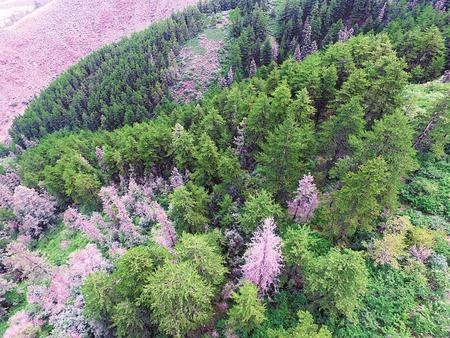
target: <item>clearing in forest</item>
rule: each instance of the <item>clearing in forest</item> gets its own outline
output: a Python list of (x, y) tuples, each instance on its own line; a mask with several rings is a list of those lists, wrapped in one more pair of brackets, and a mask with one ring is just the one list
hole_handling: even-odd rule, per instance
[(219, 14), (215, 17), (211, 26), (196, 37), (188, 41), (177, 57), (177, 65), (176, 80), (174, 85), (171, 89), (172, 96), (178, 102), (182, 103), (200, 99), (205, 91), (207, 91), (209, 85), (216, 81), (219, 75), (221, 66), (220, 60), (224, 49), (226, 34), (226, 26), (228, 22), (228, 13), (224, 12)]

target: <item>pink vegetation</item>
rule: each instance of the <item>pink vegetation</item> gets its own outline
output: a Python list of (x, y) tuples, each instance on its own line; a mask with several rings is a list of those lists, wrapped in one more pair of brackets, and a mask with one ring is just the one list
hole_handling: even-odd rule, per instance
[(433, 254), (433, 250), (422, 247), (418, 247), (415, 245), (411, 247), (409, 251), (419, 262), (424, 263), (425, 263), (428, 258)]
[(17, 337), (26, 338), (30, 338), (35, 337), (35, 334), (40, 331), (40, 327), (43, 323), (42, 321), (31, 318), (29, 314), (25, 311), (20, 311), (9, 319), (9, 325), (8, 329), (4, 332), (4, 338), (19, 338)]
[(269, 218), (264, 221), (262, 226), (255, 232), (250, 245), (245, 254), (245, 263), (242, 268), (244, 278), (249, 281), (257, 285), (262, 294), (266, 293), (271, 285), (275, 283), (276, 279), (281, 272), (282, 263), (281, 248), (281, 238), (275, 234), (275, 224), (273, 218)]
[(70, 257), (67, 265), (60, 267), (56, 267), (53, 271), (50, 282), (49, 287), (44, 287), (40, 285), (31, 285), (28, 289), (28, 303), (36, 303), (42, 307), (46, 312), (52, 315), (56, 315), (64, 309), (69, 298), (72, 290), (80, 286), (88, 275), (95, 271), (106, 269), (107, 263), (102, 257), (101, 253), (94, 244), (89, 244), (85, 248), (72, 253)]
[(84, 56), (106, 44), (117, 41), (122, 37), (143, 29), (153, 22), (166, 17), (174, 10), (180, 10), (189, 5), (195, 4), (198, 0), (147, 0), (53, 0), (33, 11), (13, 24), (0, 30), (0, 141), (4, 141), (13, 118), (23, 112), (27, 104), (33, 96), (37, 95), (50, 81)]
[(317, 207), (319, 202), (318, 195), (318, 191), (316, 186), (314, 183), (314, 177), (310, 175), (306, 175), (299, 181), (299, 185), (297, 190), (297, 194), (294, 200), (288, 203), (288, 213), (293, 217), (296, 222), (300, 224), (306, 222), (313, 216), (314, 212)]

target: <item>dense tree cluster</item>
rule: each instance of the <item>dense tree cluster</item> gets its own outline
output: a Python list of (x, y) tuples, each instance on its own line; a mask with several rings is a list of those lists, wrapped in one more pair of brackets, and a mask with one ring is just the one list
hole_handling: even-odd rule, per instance
[[(15, 121), (14, 140), (29, 148), (7, 147), (0, 158), (0, 333), (7, 337), (154, 337), (305, 337), (448, 336), (449, 246), (449, 188), (448, 83), (415, 84), (440, 76), (445, 62), (445, 5), (437, 1), (284, 1), (277, 7), (266, 1), (216, 1), (204, 2), (122, 42), (93, 54), (60, 78), (33, 103), (24, 117)], [(222, 80), (199, 101), (181, 105), (163, 99), (174, 56), (183, 42), (203, 28), (210, 14), (231, 8)]]

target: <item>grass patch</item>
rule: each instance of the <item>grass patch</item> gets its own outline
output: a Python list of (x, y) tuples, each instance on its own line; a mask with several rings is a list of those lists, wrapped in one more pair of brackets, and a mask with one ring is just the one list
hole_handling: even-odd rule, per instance
[(219, 28), (207, 28), (203, 33), (208, 39), (218, 41), (222, 41), (224, 40), (226, 36), (224, 30)]
[(10, 308), (8, 309), (7, 313), (7, 317), (3, 320), (0, 321), (0, 336), (3, 337), (4, 333), (8, 327), (8, 319), (15, 314), (20, 311), (26, 308), (27, 304), (26, 297), (28, 284), (25, 282), (20, 282), (17, 287), (12, 290), (8, 291), (5, 295), (5, 299), (7, 303), (12, 304)]
[(200, 46), (198, 38), (194, 38), (187, 41), (186, 44), (187, 47), (190, 48), (193, 53), (198, 55), (202, 55), (206, 54), (207, 50), (204, 48)]
[[(65, 263), (71, 253), (86, 246), (90, 241), (80, 232), (76, 232), (67, 228), (61, 221), (58, 226), (52, 229), (37, 243), (36, 248), (50, 263), (59, 266)], [(61, 241), (68, 241), (66, 248), (61, 248)]]

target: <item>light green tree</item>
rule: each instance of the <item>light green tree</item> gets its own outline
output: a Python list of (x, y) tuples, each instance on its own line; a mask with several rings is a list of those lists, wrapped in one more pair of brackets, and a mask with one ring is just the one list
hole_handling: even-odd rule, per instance
[(306, 281), (305, 285), (307, 294), (319, 304), (321, 308), (328, 312), (334, 318), (344, 316), (351, 320), (353, 319), (355, 309), (362, 294), (366, 291), (368, 283), (368, 273), (362, 253), (347, 249), (332, 248), (327, 255), (322, 256), (310, 261), (305, 271), (305, 277)]
[(170, 263), (158, 269), (148, 280), (145, 286), (141, 300), (142, 304), (151, 311), (152, 317), (161, 332), (179, 338), (184, 337), (190, 332), (205, 324), (212, 318), (213, 314), (211, 301), (214, 295), (212, 286), (207, 283), (198, 273), (193, 265), (188, 262), (180, 262), (175, 264)]
[(249, 333), (261, 324), (265, 319), (265, 309), (264, 305), (257, 295), (258, 291), (257, 287), (252, 283), (245, 281), (238, 291), (233, 293), (232, 296), (234, 303), (228, 312), (228, 316), (227, 325), (234, 330), (242, 330), (245, 332)]

